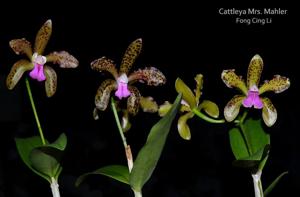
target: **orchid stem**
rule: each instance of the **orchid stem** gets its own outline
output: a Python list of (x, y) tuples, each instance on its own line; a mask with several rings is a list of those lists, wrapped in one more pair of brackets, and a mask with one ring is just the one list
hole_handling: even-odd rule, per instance
[(262, 171), (258, 170), (260, 171), (258, 171), (254, 174), (252, 174), (253, 181), (254, 187), (255, 197), (264, 197), (264, 195), (261, 181), (261, 177)]
[(51, 186), (52, 196), (55, 197), (60, 197), (59, 184), (58, 186), (57, 180), (53, 177), (51, 177), (51, 183), (50, 188)]
[(196, 108), (193, 108), (193, 113), (202, 119), (208, 122), (213, 123), (220, 124), (225, 123), (225, 120), (223, 119), (214, 119), (209, 117), (205, 115)]
[(31, 90), (29, 81), (26, 77), (25, 82), (26, 82), (26, 86), (28, 94), (32, 108), (36, 122), (40, 136), (41, 140), (43, 145), (46, 145), (46, 143), (43, 133), (41, 125), (39, 120), (37, 111), (35, 105)]
[(142, 197), (142, 193), (138, 191), (134, 191), (134, 193), (135, 197)]
[(115, 102), (113, 98), (111, 98), (111, 104), (114, 116), (117, 124), (118, 130), (122, 140), (126, 155), (127, 161), (129, 171), (130, 173), (133, 167), (133, 159), (131, 149), (129, 145), (127, 143), (126, 138), (123, 131), (120, 121), (115, 104)]

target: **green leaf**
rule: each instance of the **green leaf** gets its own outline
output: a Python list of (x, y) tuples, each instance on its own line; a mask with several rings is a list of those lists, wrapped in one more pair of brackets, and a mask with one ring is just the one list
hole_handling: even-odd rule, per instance
[(133, 168), (130, 174), (130, 184), (134, 191), (141, 192), (143, 186), (151, 176), (157, 164), (166, 141), (167, 136), (171, 127), (171, 125), (176, 115), (180, 105), (181, 98), (181, 94), (179, 94), (176, 99), (172, 107), (165, 116), (158, 121), (152, 128), (148, 136), (147, 140), (145, 144), (139, 152), (133, 166)]
[(59, 137), (56, 141), (50, 144), (43, 145), (40, 137), (36, 136), (23, 139), (19, 138), (15, 138), (17, 149), (23, 161), (32, 171), (46, 180), (51, 183), (51, 176), (57, 179), (59, 175), (62, 170), (60, 163), (59, 163), (62, 155), (67, 143), (67, 139), (64, 133), (59, 136)]
[(43, 174), (51, 178), (52, 177), (58, 179), (59, 176), (62, 170), (61, 164), (60, 163), (62, 156), (67, 144), (67, 138), (66, 136), (63, 132), (57, 139), (57, 140), (50, 144), (49, 144), (32, 149), (32, 150), (29, 155), (29, 159), (33, 168)]
[(42, 147), (39, 147), (32, 150), (29, 156), (30, 162), (31, 160), (32, 167), (43, 174), (48, 176), (49, 177), (56, 177), (57, 172), (58, 173), (60, 166), (59, 160), (60, 160), (61, 153), (62, 152), (57, 149), (51, 147), (47, 147), (46, 146)]
[(27, 138), (21, 139), (23, 138), (15, 138), (16, 146), (19, 154), (22, 160), (33, 172), (50, 182), (51, 182), (50, 178), (47, 176), (41, 173), (32, 167), (32, 164), (29, 158), (29, 156), (32, 150), (35, 148), (42, 146), (42, 142), (39, 136), (35, 136), (33, 137)]
[(234, 166), (242, 167), (247, 168), (251, 168), (258, 167), (263, 160), (267, 157), (270, 149), (270, 145), (267, 144), (266, 146), (260, 149), (260, 150), (253, 154), (247, 157), (236, 160), (233, 163)]
[(250, 148), (252, 153), (255, 153), (264, 147), (268, 144), (270, 144), (270, 135), (264, 131), (264, 130), (262, 126), (262, 122), (260, 119), (256, 120), (250, 118), (246, 120), (244, 124), (245, 133), (247, 136), (248, 142), (250, 146), (249, 148)]
[[(248, 157), (253, 159), (253, 157), (261, 151), (262, 153), (266, 146), (270, 144), (270, 136), (263, 129), (261, 120), (254, 120), (250, 118), (245, 121), (241, 127), (242, 128), (235, 128), (231, 129), (229, 133), (231, 148), (236, 160), (239, 160), (244, 159)], [(243, 133), (241, 129), (245, 130), (244, 131)], [(247, 144), (245, 140), (249, 141), (248, 142)], [(249, 145), (249, 147), (246, 146)], [(249, 154), (252, 153), (252, 155)], [(250, 150), (247, 149), (249, 148)]]
[(232, 128), (229, 132), (229, 137), (230, 141), (231, 149), (237, 161), (238, 160), (244, 158), (249, 157), (249, 153), (248, 152), (246, 143), (243, 137), (239, 128)]
[(61, 151), (64, 151), (66, 147), (67, 143), (67, 138), (65, 134), (63, 133), (62, 133), (55, 142), (52, 143), (47, 145), (47, 146), (55, 148)]
[(198, 106), (199, 110), (203, 109), (208, 115), (214, 118), (218, 118), (219, 116), (219, 109), (217, 105), (213, 102), (208, 100), (204, 100), (199, 106), (199, 108)]
[(178, 77), (175, 83), (175, 87), (177, 92), (182, 94), (182, 99), (188, 103), (191, 109), (193, 109), (196, 105), (196, 99), (193, 93), (189, 87), (179, 78)]
[(86, 173), (77, 178), (75, 185), (78, 187), (81, 184), (83, 180), (87, 178), (87, 176), (92, 175), (103, 175), (114, 179), (126, 184), (129, 184), (129, 174), (128, 167), (120, 165), (109, 165), (111, 166), (106, 166), (92, 172)]
[(288, 174), (288, 171), (281, 173), (268, 187), (264, 192), (264, 196), (266, 196), (271, 192), (281, 179), (284, 175)]

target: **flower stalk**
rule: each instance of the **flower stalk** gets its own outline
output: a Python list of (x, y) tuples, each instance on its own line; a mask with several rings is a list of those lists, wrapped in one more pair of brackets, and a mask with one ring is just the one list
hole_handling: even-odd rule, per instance
[(225, 123), (225, 120), (223, 119), (214, 119), (207, 116), (200, 111), (196, 108), (192, 108), (194, 109), (192, 110), (194, 114), (198, 116), (200, 118), (210, 123), (220, 124)]
[(131, 172), (131, 171), (133, 167), (133, 159), (131, 149), (129, 145), (127, 143), (126, 138), (123, 131), (120, 121), (119, 117), (118, 116), (117, 111), (113, 97), (111, 97), (111, 105), (116, 122), (120, 136), (122, 140), (126, 155), (129, 172)]
[(38, 129), (41, 140), (43, 145), (46, 145), (46, 143), (43, 133), (41, 125), (39, 119), (37, 111), (35, 105), (31, 90), (30, 84), (28, 78), (25, 79), (26, 85), (27, 90), (31, 105), (34, 115)]

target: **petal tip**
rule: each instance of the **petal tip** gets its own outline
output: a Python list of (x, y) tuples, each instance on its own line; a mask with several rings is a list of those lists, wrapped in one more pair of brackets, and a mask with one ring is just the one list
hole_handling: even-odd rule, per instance
[(45, 26), (46, 25), (50, 27), (52, 26), (52, 21), (53, 20), (49, 19), (45, 22)]
[(257, 54), (253, 56), (252, 60), (262, 59), (260, 55), (258, 54)]

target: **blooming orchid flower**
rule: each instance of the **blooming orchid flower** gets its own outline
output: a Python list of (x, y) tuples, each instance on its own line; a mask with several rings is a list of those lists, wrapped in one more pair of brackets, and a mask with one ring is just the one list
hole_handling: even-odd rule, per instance
[(224, 115), (226, 120), (230, 122), (234, 120), (237, 116), (242, 104), (245, 108), (249, 108), (253, 107), (257, 109), (262, 109), (262, 116), (264, 121), (266, 125), (270, 127), (276, 122), (277, 116), (277, 112), (270, 99), (265, 97), (260, 97), (261, 94), (268, 91), (273, 91), (276, 93), (280, 93), (284, 91), (289, 88), (290, 84), (290, 80), (287, 78), (279, 75), (275, 75), (273, 79), (269, 81), (265, 81), (264, 84), (258, 87), (260, 79), (261, 74), (263, 69), (263, 60), (259, 55), (255, 55), (251, 60), (248, 68), (247, 79), (247, 84), (239, 77), (235, 74), (234, 70), (223, 70), (221, 77), (225, 84), (230, 88), (234, 87), (239, 89), (243, 94), (234, 96), (227, 104), (224, 110)]
[(10, 46), (16, 54), (26, 54), (30, 61), (23, 59), (16, 62), (13, 66), (7, 78), (6, 83), (8, 89), (12, 90), (21, 78), (25, 71), (30, 71), (29, 75), (32, 79), (36, 79), (38, 81), (45, 81), (45, 87), (47, 96), (50, 97), (54, 95), (56, 91), (57, 85), (57, 76), (55, 70), (45, 64), (51, 62), (55, 64), (59, 64), (61, 68), (74, 68), (78, 66), (78, 60), (71, 55), (67, 51), (53, 52), (48, 55), (44, 56), (43, 55), (44, 50), (50, 38), (52, 31), (52, 24), (51, 20), (47, 20), (37, 33), (35, 41), (34, 49), (32, 51), (31, 43), (24, 38), (11, 40), (9, 43)]
[[(196, 111), (201, 112), (199, 111), (203, 110), (210, 116), (214, 118), (218, 118), (219, 116), (219, 109), (217, 105), (213, 102), (208, 100), (203, 100), (200, 104), (200, 98), (202, 93), (201, 91), (203, 87), (203, 75), (201, 74), (197, 74), (195, 78), (196, 83), (196, 87), (193, 94), (193, 91), (179, 78), (175, 81), (175, 86), (177, 93), (182, 93), (182, 98), (180, 110), (183, 114), (180, 117), (177, 125), (178, 131), (181, 137), (186, 140), (190, 140), (191, 138), (191, 134), (190, 129), (187, 123), (188, 120), (194, 117)], [(172, 104), (167, 101), (164, 104), (159, 107), (159, 111), (158, 111), (160, 116), (164, 116), (169, 110), (172, 106)]]
[(103, 111), (107, 108), (109, 102), (110, 96), (112, 91), (115, 91), (114, 95), (120, 99), (118, 100), (127, 99), (127, 109), (129, 114), (134, 115), (138, 113), (140, 106), (145, 111), (157, 111), (157, 104), (153, 101), (151, 97), (142, 97), (138, 89), (132, 85), (134, 83), (138, 81), (146, 83), (147, 85), (154, 86), (165, 84), (166, 79), (162, 72), (154, 67), (147, 67), (143, 69), (140, 69), (129, 74), (129, 71), (138, 55), (140, 54), (142, 46), (142, 39), (137, 39), (130, 44), (127, 49), (122, 60), (119, 72), (117, 71), (116, 66), (113, 61), (105, 57), (102, 57), (96, 60), (91, 63), (91, 68), (100, 72), (105, 71), (111, 73), (115, 80), (110, 79), (106, 79), (98, 88), (97, 93), (95, 97), (95, 101), (96, 109)]

